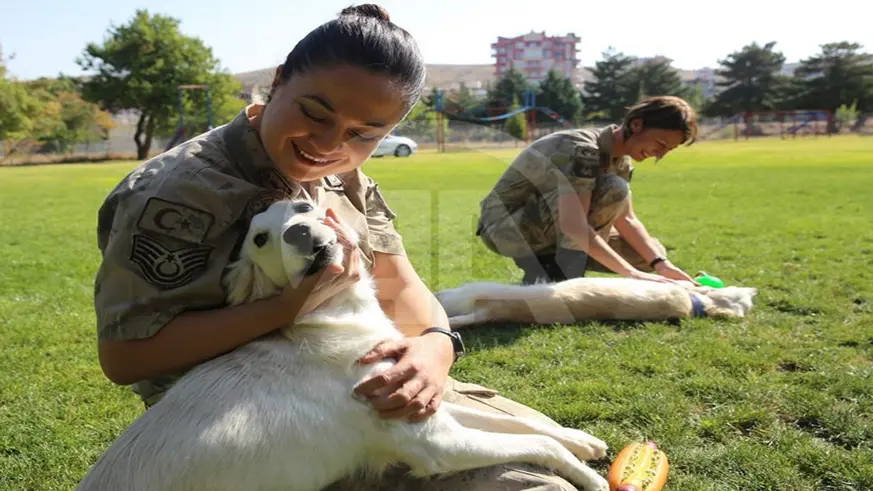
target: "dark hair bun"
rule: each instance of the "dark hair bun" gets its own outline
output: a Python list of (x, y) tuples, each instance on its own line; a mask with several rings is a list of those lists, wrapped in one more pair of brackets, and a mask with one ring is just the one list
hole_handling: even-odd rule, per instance
[(341, 16), (355, 16), (370, 17), (387, 22), (390, 21), (389, 15), (385, 9), (375, 4), (363, 4), (357, 6), (347, 7), (341, 11)]

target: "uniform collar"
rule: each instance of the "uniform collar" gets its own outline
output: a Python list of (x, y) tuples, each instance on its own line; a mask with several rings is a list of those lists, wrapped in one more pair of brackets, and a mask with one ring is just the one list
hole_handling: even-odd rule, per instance
[(615, 142), (614, 131), (620, 127), (617, 125), (613, 124), (601, 129), (598, 139), (598, 145), (600, 152), (600, 163), (602, 167), (607, 168), (621, 159), (613, 156), (614, 140)]
[(238, 113), (236, 117), (228, 124), (225, 134), (225, 139), (227, 146), (235, 161), (245, 172), (256, 172), (275, 169), (273, 164), (262, 144), (259, 134), (249, 121), (249, 115), (258, 109), (253, 105), (249, 105)]
[(598, 139), (598, 145), (602, 153), (608, 154), (610, 160), (612, 160), (612, 154), (614, 143), (614, 132), (619, 126), (613, 124), (602, 129)]

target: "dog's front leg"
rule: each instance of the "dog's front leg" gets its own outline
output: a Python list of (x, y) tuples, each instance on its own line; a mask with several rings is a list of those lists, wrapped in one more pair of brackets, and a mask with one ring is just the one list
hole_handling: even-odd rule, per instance
[(452, 473), (510, 463), (528, 463), (549, 468), (585, 491), (609, 491), (608, 482), (595, 471), (582, 462), (569, 450), (555, 439), (544, 434), (520, 434), (489, 432), (461, 425), (448, 414), (439, 412), (427, 423), (429, 428), (422, 432), (410, 431), (399, 426), (394, 429), (402, 434), (395, 440), (399, 444), (394, 449), (399, 460), (410, 466), (414, 475), (425, 476)]
[(590, 460), (605, 457), (608, 447), (605, 442), (583, 431), (571, 428), (562, 427), (558, 425), (549, 425), (533, 419), (513, 416), (490, 413), (450, 403), (444, 403), (443, 406), (461, 425), (479, 430), (498, 433), (527, 434), (539, 434), (553, 438), (563, 445), (581, 460)]

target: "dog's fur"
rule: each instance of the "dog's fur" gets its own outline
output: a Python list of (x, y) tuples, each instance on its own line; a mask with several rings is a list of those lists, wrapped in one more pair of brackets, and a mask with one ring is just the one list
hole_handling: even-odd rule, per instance
[[(406, 464), (414, 475), (427, 476), (513, 462), (541, 464), (586, 490), (608, 490), (608, 482), (581, 461), (605, 456), (606, 443), (584, 432), (523, 418), (483, 412), (446, 402), (422, 424), (380, 419), (370, 405), (353, 397), (353, 387), (370, 374), (391, 367), (395, 361), (384, 361), (364, 367), (356, 361), (379, 342), (403, 337), (380, 308), (371, 279), (363, 268), (361, 281), (275, 335), (263, 337), (192, 369), (165, 394), (164, 399), (137, 418), (100, 457), (78, 487), (79, 491), (254, 491), (265, 490), (316, 491), (339, 479), (359, 473), (380, 473), (389, 465)], [(342, 250), (332, 229), (325, 225), (323, 211), (298, 202), (280, 201), (253, 218), (239, 258), (225, 275), (230, 304), (248, 303), (277, 293), (282, 287), (329, 263), (342, 261)]]
[(590, 277), (530, 285), (514, 285), (491, 282), (474, 282), (438, 292), (436, 296), (448, 314), (453, 328), (498, 322), (535, 323), (541, 324), (558, 323), (571, 323), (588, 320), (664, 321), (696, 316), (692, 299), (697, 301), (706, 317), (721, 318), (742, 318), (751, 310), (757, 292), (755, 288), (737, 287), (715, 288), (704, 286), (695, 286), (688, 282), (674, 284), (615, 277)]

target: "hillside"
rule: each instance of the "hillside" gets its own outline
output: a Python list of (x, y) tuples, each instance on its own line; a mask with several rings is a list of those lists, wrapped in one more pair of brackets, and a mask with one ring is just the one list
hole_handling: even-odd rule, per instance
[[(484, 88), (486, 84), (494, 79), (493, 66), (489, 64), (474, 65), (432, 64), (427, 66), (427, 87), (448, 88), (459, 83), (463, 82), (472, 88)], [(274, 75), (274, 68), (266, 68), (257, 70), (240, 73), (233, 75), (248, 89), (255, 86), (260, 87), (269, 86)]]

